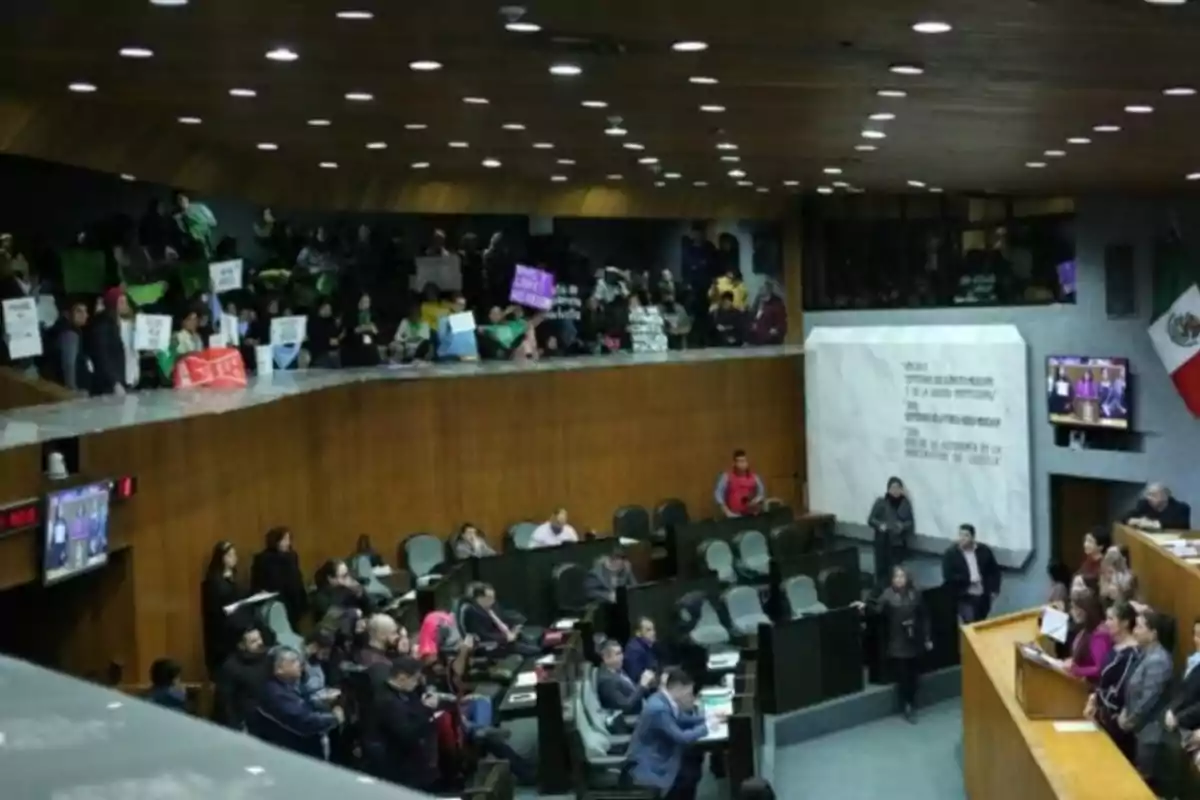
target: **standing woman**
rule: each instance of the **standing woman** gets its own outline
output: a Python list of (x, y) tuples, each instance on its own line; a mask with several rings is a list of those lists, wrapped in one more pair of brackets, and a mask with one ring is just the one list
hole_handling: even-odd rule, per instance
[(869, 515), (868, 522), (874, 533), (875, 576), (877, 586), (884, 586), (892, 574), (892, 567), (904, 560), (908, 539), (914, 531), (913, 511), (902, 481), (897, 477), (889, 477), (885, 494), (876, 500)]
[(1098, 580), (1101, 572), (1101, 562), (1110, 543), (1110, 538), (1101, 525), (1084, 535), (1083, 544), (1084, 559), (1076, 574), (1081, 576), (1086, 580)]
[(224, 608), (243, 599), (248, 595), (237, 583), (237, 551), (230, 541), (220, 541), (214, 546), (202, 585), (202, 620), (205, 662), (210, 676), (215, 677), (217, 671), (235, 648), (238, 632), (236, 615), (227, 615)]
[(1114, 546), (1108, 548), (1101, 560), (1099, 578), (1099, 590), (1101, 602), (1106, 605), (1134, 600), (1137, 589), (1136, 577), (1130, 569), (1126, 560), (1119, 548)]
[(297, 555), (293, 549), (290, 530), (285, 527), (276, 527), (268, 531), (265, 538), (265, 549), (254, 556), (251, 572), (251, 588), (256, 592), (276, 592), (287, 610), (292, 629), (298, 629), (300, 619), (307, 607), (307, 594)]
[(1105, 625), (1105, 615), (1097, 595), (1091, 591), (1072, 593), (1070, 615), (1079, 628), (1071, 644), (1071, 656), (1065, 660), (1054, 660), (1058, 667), (1077, 677), (1083, 678), (1095, 685), (1113, 647), (1113, 639)]
[(890, 663), (896, 683), (899, 702), (905, 719), (911, 723), (916, 721), (915, 706), (920, 656), (932, 648), (926, 616), (920, 593), (913, 584), (907, 570), (899, 565), (892, 569), (890, 584), (868, 605), (860, 601), (853, 604), (858, 608), (881, 617), (886, 644), (886, 655)]
[(1132, 761), (1135, 751), (1135, 738), (1119, 726), (1118, 719), (1125, 706), (1126, 688), (1128, 680), (1139, 657), (1138, 644), (1133, 632), (1136, 625), (1137, 613), (1128, 603), (1119, 603), (1108, 608), (1105, 624), (1114, 644), (1109, 656), (1101, 669), (1094, 692), (1090, 695), (1084, 712), (1086, 717), (1093, 720), (1107, 732), (1124, 755)]
[(1120, 728), (1135, 737), (1136, 742), (1133, 763), (1151, 790), (1160, 795), (1163, 770), (1161, 764), (1166, 735), (1164, 720), (1171, 698), (1171, 687), (1173, 675), (1173, 661), (1168, 648), (1173, 645), (1174, 621), (1168, 616), (1147, 609), (1138, 613), (1134, 634), (1142, 653), (1127, 682), (1124, 707), (1118, 718)]

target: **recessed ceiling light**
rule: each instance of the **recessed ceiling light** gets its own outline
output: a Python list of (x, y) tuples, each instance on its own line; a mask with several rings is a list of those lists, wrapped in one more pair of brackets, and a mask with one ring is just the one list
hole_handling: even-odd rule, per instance
[(819, 194), (828, 195), (833, 193), (833, 188), (826, 186), (819, 186), (816, 190)]
[(554, 149), (555, 144), (548, 142), (536, 142), (532, 145), (534, 149), (545, 150)]
[(738, 169), (733, 169), (727, 173), (730, 177), (737, 178), (744, 178), (746, 175), (745, 171)]
[(1145, 2), (1155, 5), (1176, 6), (1185, 4), (1188, 0), (1145, 0)]
[(1044, 151), (1044, 156), (1048, 157), (1053, 158), (1065, 157), (1066, 151), (1062, 150), (1054, 149)]
[(666, 183), (663, 181), (654, 181), (654, 186), (660, 188), (666, 186)]
[(651, 156), (652, 157), (643, 157), (638, 159), (639, 164), (647, 165), (651, 165), (659, 163), (659, 159)]
[(1153, 112), (1153, 107), (1149, 105), (1139, 104), (1134, 104), (1130, 105), (1126, 105), (1124, 110), (1128, 113), (1135, 114), (1148, 114)]
[(515, 131), (522, 131), (526, 130), (526, 125), (519, 123), (506, 123), (502, 125), (502, 130)]
[(770, 189), (767, 187), (758, 187), (755, 192), (762, 193), (769, 193)]
[(1200, 172), (1194, 172), (1186, 175), (1186, 180), (1193, 181), (1200, 180)]
[(560, 165), (570, 166), (574, 166), (577, 162), (573, 159), (565, 158), (556, 159), (556, 163)]
[(636, 151), (640, 151), (645, 149), (644, 145), (640, 143), (632, 142), (627, 142), (622, 144), (623, 148)]
[(911, 76), (920, 75), (924, 73), (924, 68), (915, 64), (894, 64), (888, 68), (892, 73), (900, 75)]
[(350, 101), (361, 102), (367, 102), (371, 101), (375, 98), (371, 93), (361, 92), (350, 92), (345, 94), (345, 99)]
[(838, 167), (827, 167), (823, 169), (823, 173), (830, 175), (838, 175), (842, 174), (842, 169)]
[(288, 48), (277, 48), (267, 52), (265, 55), (266, 59), (281, 62), (292, 62), (299, 59), (299, 54)]
[(194, 116), (182, 116), (177, 119), (179, 123), (187, 125), (198, 125), (202, 123), (202, 119)]
[(703, 112), (710, 113), (722, 113), (727, 109), (721, 105), (710, 104), (700, 105), (699, 109)]
[(338, 169), (338, 166), (337, 162), (327, 161), (323, 161), (319, 163), (319, 168), (324, 169)]
[(541, 31), (541, 26), (535, 23), (524, 21), (512, 21), (505, 25), (506, 30), (518, 33), (535, 33)]
[(428, 128), (428, 125), (423, 123), (408, 123), (403, 126), (407, 130), (413, 131), (424, 130)]
[(463, 103), (474, 105), (486, 105), (490, 102), (487, 98), (474, 96), (467, 96), (462, 99)]
[(749, 187), (754, 185), (752, 181), (746, 180), (738, 180), (735, 184), (741, 187)]
[(952, 25), (943, 21), (921, 21), (916, 23), (912, 27), (913, 31), (924, 34), (939, 34), (946, 33), (952, 30)]
[(889, 121), (895, 119), (895, 114), (888, 112), (878, 112), (870, 115), (869, 119), (873, 121)]
[(448, 141), (448, 147), (456, 149), (465, 149), (469, 147), (469, 143), (464, 141)]
[(716, 145), (716, 149), (726, 151), (732, 151), (738, 149), (738, 145), (731, 143), (727, 142), (723, 142)]
[(939, 194), (943, 192), (943, 189), (940, 187), (929, 187), (929, 192), (932, 193)]
[(409, 63), (410, 70), (424, 72), (430, 72), (440, 70), (443, 66), (441, 62), (430, 60), (415, 60)]
[(613, 126), (605, 129), (604, 133), (609, 136), (614, 136), (618, 137), (627, 135), (628, 131), (625, 129), (618, 126)]
[(82, 82), (76, 82), (69, 84), (68, 89), (73, 92), (80, 93), (91, 93), (97, 91), (97, 86), (93, 84)]
[(672, 44), (672, 50), (679, 52), (700, 52), (708, 49), (708, 43), (697, 40), (682, 40)]
[(126, 173), (122, 173), (120, 176), (121, 180), (128, 182), (136, 181), (136, 177), (131, 174)]
[(1045, 162), (1035, 161), (1029, 161), (1031, 162), (1026, 162), (1025, 167), (1033, 169), (1041, 169), (1047, 166)]
[(568, 180), (567, 176), (561, 175), (551, 175), (551, 182), (565, 182)]
[(229, 90), (229, 94), (234, 97), (243, 98), (252, 98), (257, 96), (257, 90), (245, 88), (233, 88)]
[(554, 64), (549, 69), (549, 73), (556, 76), (571, 77), (582, 74), (582, 68), (574, 64)]
[(693, 186), (699, 188), (708, 187), (708, 183), (705, 181), (694, 181)]
[(903, 98), (907, 96), (907, 92), (903, 90), (893, 89), (881, 89), (876, 92), (877, 96), (887, 98)]
[(1170, 87), (1163, 90), (1163, 94), (1166, 96), (1192, 96), (1196, 94), (1196, 88), (1185, 86), (1178, 86), (1176, 87)]
[(877, 150), (877, 148), (875, 145), (867, 144), (857, 144), (854, 149), (861, 152), (871, 152)]
[(162, 7), (179, 7), (187, 4), (189, 0), (150, 0), (151, 5)]
[(800, 182), (796, 180), (784, 180), (782, 184), (786, 187), (796, 187), (800, 185)]
[(326, 127), (332, 124), (329, 119), (316, 118), (308, 120), (307, 123), (309, 126), (320, 127)]
[(410, 164), (410, 168), (419, 170), (422, 169), (426, 169), (430, 167), (430, 162), (414, 162)]
[(907, 185), (914, 188), (925, 188), (926, 184), (923, 182), (918, 180), (908, 180)]
[(1086, 137), (1071, 137), (1066, 140), (1069, 144), (1083, 145), (1091, 143), (1091, 139)]
[(119, 50), (119, 55), (128, 58), (136, 58), (141, 59), (153, 57), (154, 54), (152, 50), (142, 47), (124, 47)]
[(1120, 126), (1109, 124), (1101, 124), (1093, 127), (1093, 131), (1103, 133), (1109, 133), (1118, 132), (1121, 130)]
[(680, 179), (683, 176), (677, 172), (668, 172), (664, 173), (663, 177), (670, 180)]
[(277, 144), (268, 142), (263, 142), (256, 145), (257, 149), (265, 151), (274, 151), (279, 149)]
[(608, 107), (608, 103), (606, 101), (594, 100), (586, 100), (581, 102), (582, 107), (597, 109), (603, 109)]
[(380, 150), (387, 149), (388, 146), (386, 142), (378, 141), (366, 143), (366, 148), (370, 150)]
[(338, 11), (335, 17), (345, 20), (368, 20), (373, 19), (374, 15), (371, 11), (352, 10)]
[(881, 139), (886, 138), (886, 134), (881, 131), (872, 130), (868, 129), (861, 132), (862, 138), (873, 139)]
[(498, 160), (493, 158), (484, 159), (481, 163), (483, 167), (491, 169), (499, 168), (501, 166), (501, 162)]
[(610, 174), (605, 177), (609, 180), (616, 181), (622, 180), (623, 176), (619, 174)]
[(700, 85), (714, 85), (719, 83), (718, 79), (707, 76), (692, 76), (688, 79), (690, 83)]
[(850, 188), (850, 184), (844, 181), (834, 181), (831, 185), (835, 188), (844, 188), (842, 189)]

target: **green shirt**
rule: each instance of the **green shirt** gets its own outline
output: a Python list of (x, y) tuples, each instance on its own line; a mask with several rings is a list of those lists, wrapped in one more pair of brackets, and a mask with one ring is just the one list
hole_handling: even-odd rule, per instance
[(504, 349), (511, 349), (518, 338), (524, 335), (526, 328), (526, 323), (522, 320), (511, 320), (497, 324), (485, 326), (484, 331), (498, 342)]

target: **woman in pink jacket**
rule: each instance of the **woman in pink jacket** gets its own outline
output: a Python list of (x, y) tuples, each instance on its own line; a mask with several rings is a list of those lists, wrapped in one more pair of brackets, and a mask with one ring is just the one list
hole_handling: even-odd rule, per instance
[(1113, 648), (1113, 640), (1105, 625), (1105, 614), (1099, 599), (1094, 592), (1074, 592), (1071, 598), (1070, 615), (1079, 629), (1071, 644), (1071, 655), (1065, 660), (1056, 660), (1056, 664), (1071, 674), (1095, 683)]

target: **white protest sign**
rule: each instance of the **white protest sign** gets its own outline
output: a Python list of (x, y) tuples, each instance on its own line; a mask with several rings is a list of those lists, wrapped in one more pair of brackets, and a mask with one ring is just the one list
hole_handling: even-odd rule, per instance
[(25, 297), (16, 299), (4, 300), (2, 305), (5, 339), (11, 360), (35, 357), (41, 355), (43, 351), (37, 303), (37, 299), (33, 297)]
[(228, 346), (235, 347), (240, 346), (240, 335), (239, 320), (237, 316), (228, 314), (222, 314), (219, 323), (219, 328)]
[(476, 324), (474, 314), (468, 311), (448, 315), (447, 319), (447, 323), (451, 332), (455, 334), (469, 332), (476, 329)]
[(462, 287), (462, 276), (461, 261), (458, 255), (451, 255), (442, 256), (431, 256), (419, 257), (415, 259), (416, 271), (410, 282), (412, 289), (419, 291), (428, 283), (434, 283), (441, 291), (459, 291)]
[(307, 316), (287, 316), (272, 318), (270, 329), (270, 344), (274, 346), (287, 345), (301, 345), (306, 338)]
[(172, 317), (168, 315), (137, 314), (135, 318), (134, 333), (134, 341), (135, 349), (139, 351), (159, 352), (169, 350), (171, 345), (172, 323)]
[(213, 292), (218, 294), (241, 289), (243, 285), (243, 261), (238, 259), (218, 262), (213, 262), (209, 264), (211, 287)]

